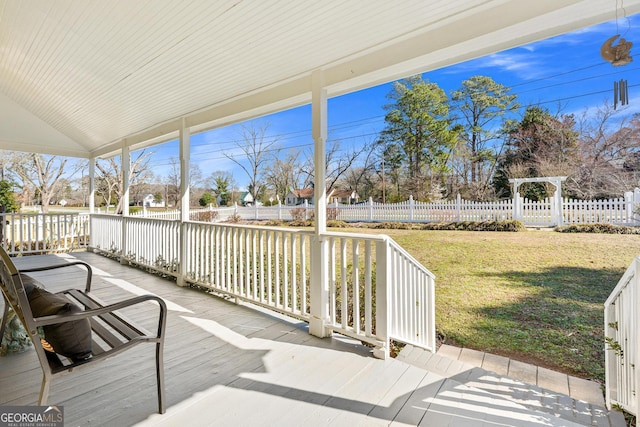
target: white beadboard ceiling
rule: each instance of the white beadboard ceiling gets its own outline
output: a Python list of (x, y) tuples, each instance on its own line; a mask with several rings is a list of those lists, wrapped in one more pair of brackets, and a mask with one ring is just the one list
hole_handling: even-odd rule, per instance
[[(616, 18), (616, 0), (248, 0), (0, 0), (0, 148), (81, 157), (97, 157), (109, 154), (126, 144), (133, 147), (174, 137), (183, 120), (194, 132), (310, 102), (312, 72), (321, 72), (330, 97), (437, 68)], [(640, 13), (640, 0), (624, 0), (626, 14)]]

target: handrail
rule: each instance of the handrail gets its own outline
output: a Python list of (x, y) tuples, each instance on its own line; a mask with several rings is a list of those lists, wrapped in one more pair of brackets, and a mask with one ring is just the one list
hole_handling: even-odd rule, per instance
[(638, 389), (640, 370), (636, 368), (640, 354), (640, 337), (638, 331), (638, 325), (640, 325), (640, 310), (638, 306), (640, 299), (640, 257), (635, 257), (604, 304), (604, 325), (606, 349), (605, 354), (605, 398), (607, 406), (611, 409), (615, 404), (631, 414), (637, 415), (640, 407), (640, 395)]

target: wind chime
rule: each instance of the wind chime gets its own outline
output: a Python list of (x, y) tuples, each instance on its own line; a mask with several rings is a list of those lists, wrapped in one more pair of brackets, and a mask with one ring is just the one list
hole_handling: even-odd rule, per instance
[[(620, 37), (620, 33), (607, 39), (601, 47), (600, 52), (602, 58), (609, 62), (614, 66), (624, 66), (632, 61), (630, 54), (632, 43), (622, 38), (620, 38), (617, 45), (612, 44)], [(624, 78), (618, 81), (614, 81), (614, 109), (616, 109), (618, 104), (623, 106), (628, 105), (629, 100), (628, 91), (628, 83)], [(617, 25), (617, 9), (616, 7), (616, 27)]]
[(622, 107), (628, 104), (628, 84), (626, 79), (622, 79), (619, 82), (614, 80), (614, 110), (617, 109), (618, 101)]

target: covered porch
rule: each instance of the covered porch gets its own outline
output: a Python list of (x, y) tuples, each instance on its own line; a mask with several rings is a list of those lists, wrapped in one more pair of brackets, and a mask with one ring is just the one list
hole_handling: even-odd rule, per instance
[[(0, 70), (0, 149), (88, 159), (91, 182), (89, 247), (116, 258), (117, 262), (88, 252), (73, 253), (102, 270), (95, 292), (107, 301), (127, 292), (154, 292), (171, 302), (166, 354), (168, 414), (145, 419), (153, 410), (153, 399), (145, 396), (154, 372), (125, 367), (115, 358), (93, 372), (53, 384), (52, 398), (65, 407), (70, 424), (126, 425), (141, 422), (156, 425), (202, 424), (262, 424), (369, 425), (399, 423), (437, 425), (452, 421), (514, 425), (568, 425), (554, 416), (530, 413), (519, 404), (507, 403), (420, 368), (387, 359), (391, 339), (435, 350), (434, 284), (432, 274), (389, 238), (327, 232), (325, 160), (329, 98), (617, 18), (617, 3), (606, 0), (491, 1), (317, 2), (189, 2), (162, 1), (132, 4), (128, 1), (66, 2), (63, 7), (48, 1), (0, 0), (2, 66)], [(315, 228), (309, 231), (202, 224), (189, 220), (190, 135), (302, 105), (310, 105), (314, 152)], [(130, 152), (177, 139), (179, 144), (181, 219), (149, 220), (128, 216)], [(34, 404), (40, 375), (28, 352), (0, 360), (1, 404)], [(93, 181), (96, 158), (121, 156), (124, 212), (119, 216), (95, 214)], [(190, 285), (274, 311), (270, 314), (208, 297)], [(174, 278), (180, 286), (128, 267), (129, 262)], [(625, 1), (626, 14), (640, 12), (640, 0)], [(144, 323), (144, 311), (129, 314)], [(376, 360), (360, 342), (373, 346)], [(38, 262), (38, 257), (24, 257), (20, 262)], [(279, 319), (283, 313), (298, 321)], [(140, 353), (140, 368), (148, 355)]]
[[(620, 426), (621, 414), (609, 414), (601, 407), (490, 372), (468, 366), (461, 361), (414, 351), (399, 359), (381, 360), (372, 356), (371, 349), (358, 341), (342, 336), (320, 339), (309, 334), (307, 323), (216, 297), (196, 289), (175, 286), (174, 282), (89, 252), (23, 257), (16, 260), (19, 266), (34, 266), (80, 259), (91, 264), (94, 270), (94, 295), (106, 302), (113, 302), (140, 293), (155, 293), (166, 301), (169, 311), (165, 358), (167, 414), (156, 414), (153, 348), (141, 346), (73, 375), (65, 376), (53, 382), (50, 400), (64, 407), (66, 425), (214, 426), (233, 425), (345, 425), (515, 425), (519, 426), (566, 425)], [(32, 405), (37, 402), (41, 373), (33, 349), (0, 358), (0, 405)], [(54, 290), (68, 287), (76, 281), (82, 283), (84, 275), (80, 268), (70, 268), (55, 277), (32, 274), (43, 280)], [(151, 303), (148, 309), (123, 313), (139, 324), (152, 324), (155, 311)]]

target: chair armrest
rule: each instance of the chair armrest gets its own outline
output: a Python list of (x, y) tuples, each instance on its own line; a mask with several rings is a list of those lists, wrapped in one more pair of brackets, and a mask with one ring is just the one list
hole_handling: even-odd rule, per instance
[(29, 268), (23, 269), (19, 269), (19, 273), (24, 273), (44, 271), (61, 268), (77, 265), (81, 265), (87, 268), (87, 274), (85, 288), (85, 292), (90, 292), (92, 277), (92, 270), (91, 266), (87, 263), (82, 261), (73, 261), (62, 264), (58, 264), (46, 266)]
[(93, 317), (112, 312), (147, 301), (154, 301), (158, 303), (160, 308), (157, 337), (160, 338), (163, 334), (166, 322), (166, 303), (160, 297), (153, 295), (142, 295), (98, 308), (91, 309), (87, 309), (81, 312), (61, 315), (53, 315), (34, 318), (34, 322), (36, 327), (56, 324)]

